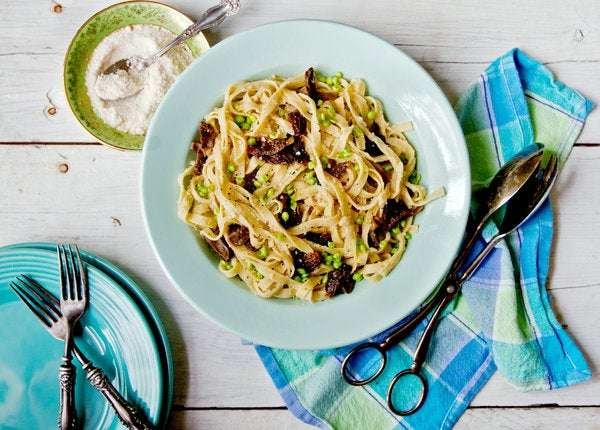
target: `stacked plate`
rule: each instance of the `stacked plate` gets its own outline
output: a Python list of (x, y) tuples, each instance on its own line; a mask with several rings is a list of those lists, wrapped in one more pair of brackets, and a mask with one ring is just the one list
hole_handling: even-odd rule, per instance
[[(86, 260), (90, 292), (90, 305), (80, 324), (81, 328), (76, 339), (77, 344), (96, 366), (102, 368), (113, 384), (125, 398), (143, 410), (147, 418), (158, 428), (163, 427), (169, 414), (173, 388), (173, 364), (166, 332), (152, 305), (132, 279), (106, 260), (82, 251), (81, 256)], [(0, 248), (0, 357), (0, 423), (7, 428), (56, 428), (59, 399), (58, 370), (63, 344), (50, 336), (36, 318), (9, 288), (8, 284), (17, 274), (25, 273), (58, 296), (57, 258), (54, 243), (27, 243)], [(85, 374), (78, 368), (76, 390), (78, 417), (84, 429), (116, 429), (121, 427), (117, 418), (100, 393), (94, 390), (85, 378)]]

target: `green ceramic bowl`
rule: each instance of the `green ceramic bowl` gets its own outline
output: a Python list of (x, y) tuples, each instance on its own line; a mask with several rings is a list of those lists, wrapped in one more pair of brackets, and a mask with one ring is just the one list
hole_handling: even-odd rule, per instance
[[(180, 12), (168, 6), (150, 1), (131, 1), (113, 5), (96, 13), (86, 21), (76, 33), (67, 50), (64, 63), (64, 82), (66, 98), (74, 115), (80, 123), (93, 137), (110, 146), (122, 149), (141, 149), (144, 141), (144, 136), (122, 132), (104, 123), (94, 112), (87, 91), (85, 81), (86, 70), (93, 51), (104, 38), (113, 32), (125, 26), (136, 24), (151, 24), (160, 26), (176, 34), (180, 33), (193, 22)], [(186, 42), (193, 56), (197, 57), (209, 48), (209, 44), (203, 35), (199, 34)]]

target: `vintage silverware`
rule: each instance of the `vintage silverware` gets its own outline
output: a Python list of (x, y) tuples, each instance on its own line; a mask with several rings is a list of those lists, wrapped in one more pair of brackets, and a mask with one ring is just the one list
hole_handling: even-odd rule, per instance
[[(60, 302), (48, 291), (32, 279), (25, 275), (21, 275), (9, 284), (11, 288), (27, 306), (54, 338), (64, 341), (66, 333), (66, 322), (60, 310)], [(81, 364), (91, 385), (99, 391), (108, 401), (121, 421), (127, 428), (135, 430), (148, 430), (152, 428), (140, 411), (125, 400), (107, 378), (101, 369), (97, 368), (73, 342), (73, 354)]]
[(510, 161), (503, 165), (484, 189), (479, 192), (479, 199), (481, 203), (476, 212), (473, 222), (469, 223), (471, 228), (468, 229), (461, 251), (455, 260), (449, 272), (452, 273), (460, 268), (468, 254), (474, 242), (477, 238), (485, 225), (496, 211), (500, 208), (523, 187), (528, 180), (536, 171), (542, 159), (543, 149), (537, 145), (532, 145), (513, 157)]
[(61, 293), (60, 304), (60, 310), (65, 322), (64, 352), (59, 370), (59, 378), (61, 390), (60, 401), (60, 415), (59, 422), (61, 430), (71, 430), (76, 428), (76, 415), (74, 391), (75, 379), (75, 369), (72, 363), (72, 338), (73, 328), (85, 311), (88, 299), (88, 292), (86, 274), (77, 247), (74, 248), (70, 245), (57, 245), (57, 250)]
[(200, 19), (188, 27), (172, 41), (150, 57), (144, 58), (136, 56), (120, 60), (110, 66), (103, 71), (104, 75), (115, 73), (119, 70), (127, 71), (132, 70), (140, 72), (158, 60), (163, 55), (171, 49), (199, 33), (204, 30), (212, 28), (223, 22), (226, 17), (234, 15), (239, 11), (240, 5), (239, 0), (222, 0), (219, 4), (212, 7), (203, 14)]
[[(383, 372), (387, 360), (386, 351), (401, 341), (433, 310), (432, 314), (416, 347), (411, 366), (395, 375), (390, 382), (387, 393), (387, 404), (391, 411), (398, 415), (404, 416), (412, 414), (422, 406), (427, 394), (427, 382), (421, 371), (437, 321), (443, 310), (458, 294), (462, 285), (480, 265), (497, 243), (524, 223), (539, 207), (547, 198), (558, 174), (558, 161), (555, 154), (547, 154), (547, 159), (543, 167), (541, 159), (532, 174), (525, 175), (526, 179), (518, 186), (518, 190), (507, 199), (490, 195), (486, 197), (492, 201), (505, 201), (495, 212), (505, 206), (506, 210), (498, 231), (462, 272), (460, 269), (473, 248), (474, 241), (469, 237), (466, 242), (468, 249), (460, 253), (457, 259), (462, 260), (452, 265), (455, 271), (449, 275), (440, 289), (427, 304), (404, 324), (380, 343), (374, 342), (365, 342), (352, 349), (342, 362), (341, 372), (343, 377), (349, 384), (357, 386), (364, 385), (374, 380)], [(408, 376), (416, 377), (421, 385), (420, 395), (415, 404), (407, 409), (398, 409), (393, 402), (394, 387), (401, 379)], [(373, 373), (363, 376), (352, 374), (351, 369), (354, 358), (369, 352), (377, 354), (380, 363)], [(502, 182), (517, 180), (513, 175), (503, 172), (501, 177), (506, 178)], [(513, 187), (495, 186), (499, 192), (515, 189)], [(507, 166), (510, 170), (515, 169), (518, 163)], [(527, 173), (528, 168), (521, 171)]]

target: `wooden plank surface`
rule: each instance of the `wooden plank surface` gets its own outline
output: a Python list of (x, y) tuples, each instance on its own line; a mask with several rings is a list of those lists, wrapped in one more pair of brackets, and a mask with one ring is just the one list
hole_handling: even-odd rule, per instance
[[(437, 1), (379, 0), (375, 2), (323, 0), (304, 1), (290, 0), (254, 0), (243, 2), (242, 12), (224, 23), (216, 32), (207, 35), (212, 44), (234, 33), (276, 20), (299, 18), (330, 19), (356, 26), (371, 32), (395, 44), (421, 63), (440, 83), (452, 101), (483, 71), (488, 63), (509, 49), (517, 46), (543, 61), (561, 78), (594, 100), (600, 101), (600, 11), (596, 0), (578, 1), (506, 1)], [(61, 72), (64, 53), (75, 31), (90, 14), (114, 2), (103, 0), (61, 0), (61, 13), (53, 12), (53, 1), (4, 0), (2, 23), (4, 41), (0, 49), (0, 92), (4, 100), (0, 104), (0, 141), (26, 142), (33, 141), (94, 141), (75, 121), (68, 109), (62, 89)], [(198, 16), (214, 0), (176, 0), (168, 2), (192, 16)], [(579, 141), (600, 144), (600, 113), (595, 111)], [(58, 109), (53, 116), (47, 113), (49, 105)]]
[[(237, 337), (222, 330), (198, 315), (170, 285), (161, 271), (145, 236), (139, 213), (138, 183), (140, 154), (133, 152), (117, 152), (100, 146), (44, 145), (0, 145), (0, 167), (4, 183), (0, 203), (0, 217), (3, 221), (0, 237), (0, 245), (26, 240), (77, 241), (81, 246), (112, 260), (134, 276), (156, 304), (167, 325), (175, 354), (177, 373), (175, 404), (187, 407), (270, 407), (283, 405), (250, 346), (243, 346)], [(600, 366), (600, 338), (594, 327), (600, 327), (600, 283), (600, 219), (598, 215), (600, 196), (595, 190), (600, 180), (600, 170), (596, 168), (600, 153), (600, 147), (576, 147), (555, 190), (557, 227), (552, 278), (550, 286), (559, 313), (577, 340), (582, 344), (594, 369)], [(519, 393), (497, 375), (473, 402), (474, 406), (507, 406), (541, 404), (580, 405), (600, 405), (600, 378), (595, 377), (594, 382), (563, 390), (539, 393)]]
[[(41, 0), (37, 1), (3, 0), (2, 7), (3, 42), (0, 47), (0, 246), (21, 241), (76, 241), (86, 248), (110, 259), (132, 274), (156, 305), (167, 326), (173, 347), (177, 372), (175, 402), (171, 428), (242, 429), (306, 429), (288, 413), (252, 349), (196, 313), (169, 284), (152, 253), (141, 223), (138, 192), (140, 153), (117, 152), (97, 145), (79, 145), (95, 141), (78, 126), (68, 109), (62, 89), (62, 61), (67, 46), (76, 29), (95, 11), (112, 4), (113, 0)], [(207, 36), (211, 45), (232, 34), (272, 21), (299, 18), (330, 19), (359, 27), (390, 41), (423, 65), (454, 102), (494, 58), (516, 45), (548, 65), (558, 77), (600, 103), (600, 3), (596, 0), (539, 0), (498, 2), (491, 0), (434, 1), (380, 0), (375, 2), (320, 0), (242, 0), (243, 11)], [(557, 312), (584, 350), (595, 373), (600, 366), (600, 263), (600, 196), (596, 190), (600, 179), (600, 114), (597, 109), (591, 116), (578, 143), (592, 145), (576, 147), (555, 191), (556, 231), (550, 288)], [(519, 393), (496, 374), (481, 392), (456, 427), (463, 429), (561, 428), (600, 429), (600, 377), (573, 388), (541, 393)], [(170, 4), (195, 17), (217, 0), (168, 0)], [(49, 106), (57, 108), (53, 116), (48, 113)]]
[[(503, 430), (518, 429), (543, 430), (551, 428), (558, 429), (596, 430), (599, 428), (600, 408), (546, 408), (542, 410), (538, 408), (525, 409), (519, 408), (497, 408), (493, 409), (468, 409), (454, 429), (459, 430)], [(173, 430), (185, 429), (238, 430), (249, 430), (253, 429), (270, 430), (305, 430), (313, 428), (294, 419), (287, 411), (279, 410), (258, 410), (252, 411), (207, 410), (197, 411), (174, 412), (171, 424)]]

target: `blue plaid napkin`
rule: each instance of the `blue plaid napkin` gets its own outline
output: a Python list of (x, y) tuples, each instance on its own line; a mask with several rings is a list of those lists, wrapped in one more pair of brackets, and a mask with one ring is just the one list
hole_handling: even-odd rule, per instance
[[(343, 381), (340, 374), (340, 362), (352, 346), (324, 351), (285, 350), (256, 346), (256, 350), (291, 412), (304, 422), (323, 428), (350, 429), (429, 429), (452, 428), (473, 398), (497, 369), (516, 388), (524, 390), (547, 390), (572, 385), (590, 378), (591, 373), (578, 347), (555, 318), (546, 290), (553, 230), (552, 212), (549, 201), (524, 225), (507, 240), (499, 244), (480, 268), (464, 286), (462, 293), (441, 320), (434, 336), (424, 371), (429, 384), (428, 398), (420, 410), (411, 416), (399, 417), (388, 411), (385, 400), (387, 387), (395, 373), (409, 366), (416, 343), (427, 321), (423, 321), (405, 341), (388, 352), (388, 367), (378, 379), (364, 387), (352, 387)], [(538, 141), (557, 152), (564, 163), (593, 105), (578, 92), (555, 80), (547, 68), (518, 50), (513, 50), (494, 61), (458, 102), (456, 111), (464, 132), (469, 150), (474, 188), (486, 183), (504, 163), (525, 147)], [(489, 224), (483, 237), (494, 234), (495, 225)], [(366, 359), (363, 365), (367, 368), (374, 364)], [(382, 340), (387, 333), (381, 333), (375, 340)]]

